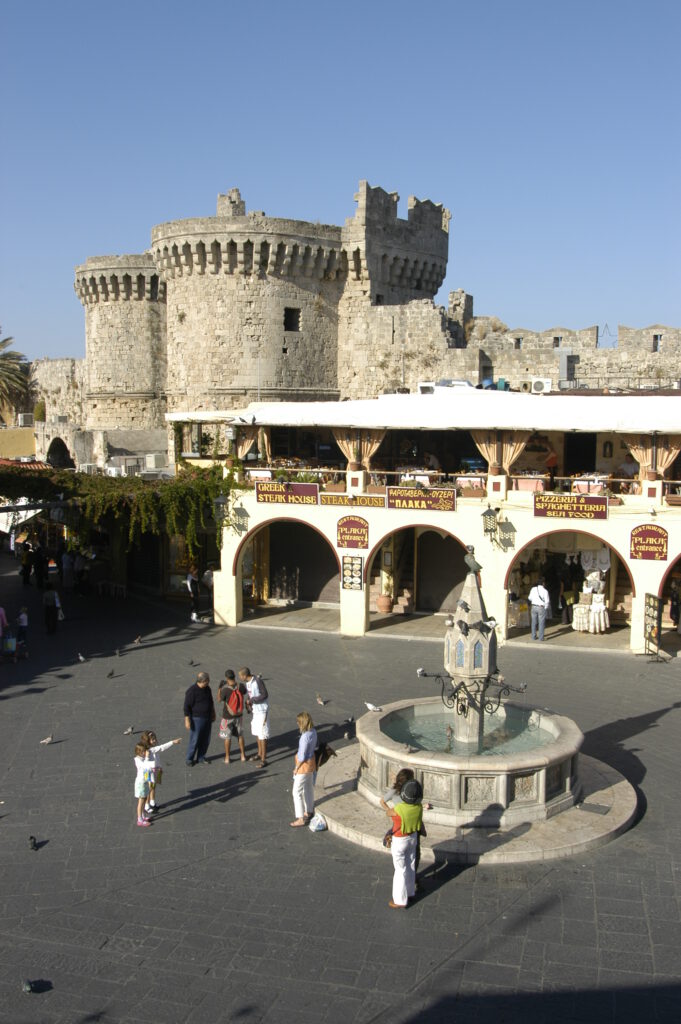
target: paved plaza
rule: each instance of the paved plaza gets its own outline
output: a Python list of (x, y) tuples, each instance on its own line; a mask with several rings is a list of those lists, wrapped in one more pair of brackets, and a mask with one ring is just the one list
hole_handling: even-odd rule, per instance
[[(292, 830), (291, 773), (298, 710), (309, 708), (323, 738), (345, 748), (345, 719), (363, 714), (365, 698), (378, 704), (430, 692), (434, 680), (416, 679), (416, 667), (441, 668), (442, 649), (431, 639), (378, 629), (357, 640), (329, 632), (272, 628), (253, 620), (233, 630), (189, 623), (185, 606), (64, 595), (66, 618), (53, 638), (44, 633), (38, 592), (21, 587), (15, 561), (0, 559), (0, 600), (11, 619), (26, 599), (31, 615), (30, 660), (0, 665), (2, 779), (0, 798), (0, 1021), (15, 1024), (211, 1024), (222, 1020), (242, 1024), (416, 1024), (422, 1022), (676, 1021), (681, 1018), (681, 826), (680, 822), (681, 658), (657, 664), (644, 657), (554, 645), (505, 645), (499, 652), (500, 667), (511, 683), (528, 682), (528, 701), (574, 717), (585, 734), (584, 752), (621, 771), (638, 790), (641, 817), (632, 830), (600, 849), (568, 859), (526, 865), (426, 868), (417, 900), (405, 913), (389, 910), (392, 870), (389, 854), (363, 849), (328, 833)], [(271, 759), (265, 771), (236, 761), (227, 766), (215, 729), (207, 768), (185, 769), (182, 698), (198, 670), (210, 672), (214, 692), (225, 668), (248, 664), (266, 677), (272, 708)], [(154, 728), (161, 742), (182, 735), (182, 745), (165, 753), (158, 819), (146, 830), (134, 825), (133, 738), (122, 733)], [(33, 981), (34, 993), (22, 993), (22, 979)], [(322, 709), (314, 701), (318, 691), (329, 701)]]

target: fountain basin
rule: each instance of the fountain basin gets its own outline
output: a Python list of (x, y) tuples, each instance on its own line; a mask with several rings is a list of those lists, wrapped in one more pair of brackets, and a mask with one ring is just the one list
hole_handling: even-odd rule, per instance
[(436, 824), (477, 826), (485, 828), (505, 826), (546, 819), (573, 805), (581, 793), (578, 770), (578, 755), (584, 736), (572, 720), (549, 711), (527, 708), (508, 702), (501, 705), (494, 718), (502, 729), (505, 717), (526, 716), (530, 730), (539, 729), (545, 734), (543, 745), (513, 752), (497, 753), (487, 750), (481, 754), (448, 753), (442, 750), (415, 749), (406, 742), (390, 738), (387, 732), (396, 730), (401, 737), (405, 728), (418, 732), (418, 719), (440, 714), (443, 718), (443, 730), (456, 713), (443, 706), (439, 697), (400, 701), (386, 705), (381, 713), (369, 713), (357, 721), (357, 736), (360, 746), (360, 771), (357, 791), (376, 805), (400, 768), (411, 767), (424, 789), (424, 800), (434, 805), (427, 813), (427, 820)]

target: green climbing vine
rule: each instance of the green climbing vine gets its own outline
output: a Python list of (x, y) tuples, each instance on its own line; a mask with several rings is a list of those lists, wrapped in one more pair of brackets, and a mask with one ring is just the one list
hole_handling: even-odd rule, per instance
[[(180, 466), (174, 479), (146, 481), (138, 477), (112, 477), (68, 472), (63, 470), (29, 470), (21, 466), (0, 468), (0, 493), (7, 502), (64, 500), (70, 508), (79, 511), (75, 531), (84, 534), (93, 527), (105, 525), (108, 519), (122, 521), (127, 530), (129, 548), (138, 542), (143, 533), (159, 534), (163, 532), (184, 536), (190, 556), (199, 548), (199, 535), (213, 514), (213, 501), (220, 495), (228, 496), (237, 485), (235, 474), (230, 472), (223, 478), (221, 465), (199, 468), (184, 463)], [(218, 529), (217, 540), (221, 545), (222, 531)]]

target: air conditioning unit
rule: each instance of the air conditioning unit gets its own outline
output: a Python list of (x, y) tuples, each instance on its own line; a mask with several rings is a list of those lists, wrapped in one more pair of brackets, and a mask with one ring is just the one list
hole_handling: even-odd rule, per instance
[(56, 418), (56, 422), (60, 424), (64, 424), (68, 423), (68, 416), (64, 415), (58, 415)]
[(79, 472), (84, 473), (90, 475), (95, 475), (101, 471), (101, 467), (95, 463), (84, 463), (79, 466)]
[(146, 453), (145, 460), (146, 469), (149, 470), (163, 468), (167, 465), (167, 456), (163, 453), (158, 452), (156, 453)]
[(550, 392), (552, 389), (552, 380), (548, 378), (533, 377), (531, 381), (531, 392), (534, 394), (542, 394)]
[(33, 413), (17, 413), (17, 423), (18, 427), (32, 427), (34, 424), (34, 418)]
[(107, 476), (116, 477), (120, 477), (124, 476), (124, 468), (121, 466), (106, 466), (105, 471)]

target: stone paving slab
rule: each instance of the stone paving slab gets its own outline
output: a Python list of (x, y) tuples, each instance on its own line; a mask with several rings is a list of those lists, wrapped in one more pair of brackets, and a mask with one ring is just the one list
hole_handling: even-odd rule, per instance
[[(128, 598), (126, 602), (62, 594), (66, 617), (54, 638), (44, 636), (39, 593), (22, 589), (15, 562), (0, 556), (0, 601), (12, 620), (23, 602), (30, 606), (31, 660), (0, 664), (0, 904), (0, 1021), (4, 1024), (131, 1024), (150, 1021), (254, 1024), (312, 1020), (347, 1024), (500, 1021), (669, 1021), (681, 1018), (681, 825), (678, 791), (678, 751), (681, 738), (681, 663), (657, 664), (633, 657), (505, 646), (500, 655), (504, 675), (515, 684), (527, 681), (532, 702), (574, 717), (585, 735), (584, 753), (619, 771), (636, 788), (641, 816), (634, 827), (604, 847), (552, 862), (423, 866), (419, 900), (404, 914), (389, 910), (391, 859), (330, 834), (291, 829), (291, 769), (296, 740), (295, 715), (309, 707), (323, 738), (343, 752), (347, 718), (365, 713), (362, 705), (431, 694), (415, 677), (415, 667), (439, 668), (442, 654), (430, 640), (356, 639), (251, 626), (232, 630), (188, 623), (188, 608)], [(250, 664), (266, 676), (272, 700), (271, 764), (264, 772), (242, 763), (224, 764), (220, 741), (212, 737), (209, 768), (186, 771), (183, 744), (166, 753), (159, 820), (144, 831), (133, 824), (132, 740), (123, 729), (155, 728), (161, 740), (183, 735), (182, 697), (199, 665), (217, 679), (227, 666)], [(26, 997), (19, 988), (23, 977), (44, 983), (40, 991)], [(56, 742), (44, 748), (38, 741), (52, 731)], [(31, 833), (40, 841), (37, 853), (27, 849)], [(322, 709), (314, 701), (318, 691), (329, 701)]]
[[(509, 830), (452, 828), (430, 823), (427, 810), (423, 815), (428, 835), (421, 842), (421, 860), (424, 865), (445, 862), (468, 864), (511, 864), (544, 861), (573, 856), (605, 844), (623, 833), (635, 820), (637, 813), (637, 799), (635, 790), (620, 773), (596, 759), (581, 755), (580, 760), (580, 778), (583, 790), (579, 804), (545, 821), (529, 821)], [(316, 806), (325, 817), (330, 831), (353, 843), (383, 853), (382, 838), (390, 824), (386, 814), (363, 798), (356, 789), (360, 763), (359, 744), (344, 749), (320, 770), (315, 792)]]

